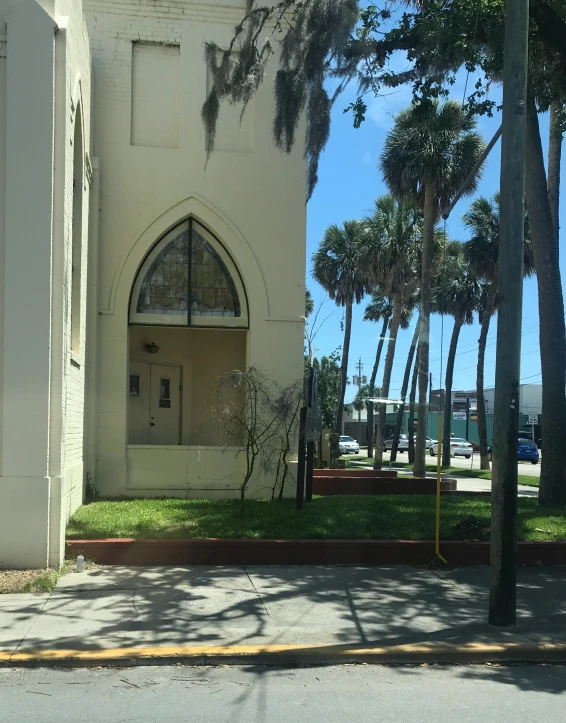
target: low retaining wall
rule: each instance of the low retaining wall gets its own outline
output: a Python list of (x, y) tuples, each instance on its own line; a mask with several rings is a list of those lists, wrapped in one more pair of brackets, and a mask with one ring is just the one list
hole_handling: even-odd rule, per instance
[[(346, 477), (338, 476), (331, 478), (319, 476), (313, 478), (312, 492), (316, 495), (326, 496), (341, 495), (427, 495), (436, 494), (437, 482), (435, 478), (417, 478), (411, 477), (391, 479), (383, 478), (370, 478), (350, 475)], [(457, 482), (453, 479), (441, 479), (441, 493), (455, 492), (457, 488)]]
[(337, 478), (341, 478), (360, 477), (377, 479), (386, 478), (397, 478), (399, 472), (391, 470), (355, 469), (347, 469), (343, 470), (339, 469), (317, 469), (313, 471), (313, 478), (328, 478), (332, 479)]
[[(297, 565), (362, 565), (421, 564), (430, 561), (435, 555), (434, 541), (376, 540), (285, 540), (229, 539), (152, 540), (111, 539), (107, 540), (73, 540), (67, 542), (66, 553), (69, 558), (80, 554), (100, 564), (111, 565)], [(518, 546), (518, 564), (566, 565), (566, 541), (520, 542)], [(489, 565), (489, 542), (461, 541), (446, 541), (441, 543), (441, 553), (450, 565)]]

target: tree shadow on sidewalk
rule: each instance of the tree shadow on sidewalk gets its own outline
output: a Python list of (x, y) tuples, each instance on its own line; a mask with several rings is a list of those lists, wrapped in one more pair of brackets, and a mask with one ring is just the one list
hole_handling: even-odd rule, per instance
[(409, 567), (340, 567), (320, 566), (288, 567), (187, 567), (133, 568), (108, 567), (63, 579), (25, 636), (4, 634), (0, 646), (3, 650), (84, 649), (185, 645), (200, 646), (222, 645), (331, 644), (358, 646), (435, 642), (491, 642), (495, 640), (525, 640), (525, 635), (540, 641), (561, 635), (566, 640), (566, 568), (522, 568), (519, 572), (519, 622), (517, 629), (498, 630), (487, 625), (489, 568), (461, 568), (443, 571)]

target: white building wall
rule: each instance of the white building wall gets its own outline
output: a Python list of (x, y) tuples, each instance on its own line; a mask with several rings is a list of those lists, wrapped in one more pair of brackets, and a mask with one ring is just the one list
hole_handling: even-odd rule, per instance
[[(205, 41), (214, 41), (225, 48), (244, 8), (244, 0), (212, 0), (197, 2), (186, 0), (83, 0), (92, 48), (95, 97), (93, 108), (94, 152), (100, 163), (101, 193), (100, 235), (97, 417), (96, 436), (97, 461), (96, 484), (102, 495), (127, 494), (128, 461), (126, 456), (128, 347), (127, 340), (129, 298), (132, 284), (145, 254), (165, 231), (192, 214), (212, 230), (230, 252), (244, 279), (250, 308), (247, 362), (258, 366), (283, 385), (302, 378), (305, 254), (305, 167), (300, 144), (289, 156), (274, 149), (271, 132), (274, 107), (273, 90), (268, 83), (249, 106), (241, 128), (221, 115), (216, 149), (206, 165), (206, 141), (200, 114), (207, 92), (207, 73), (204, 60)], [(134, 42), (178, 46), (179, 83), (170, 82), (156, 96), (167, 94), (167, 102), (135, 98)], [(164, 65), (175, 71), (175, 51), (163, 47), (163, 57), (155, 65), (155, 84)], [(144, 54), (146, 88), (151, 88), (150, 52)], [(161, 485), (169, 472), (168, 464), (161, 464)], [(187, 449), (185, 463), (191, 465), (194, 453)], [(131, 117), (141, 107), (149, 117)], [(224, 108), (237, 122), (238, 112)], [(165, 128), (163, 115), (171, 111)]]
[[(52, 12), (59, 29), (56, 35), (56, 81), (54, 159), (55, 193), (54, 197), (53, 296), (52, 354), (51, 363), (52, 405), (50, 473), (60, 486), (60, 504), (52, 504), (51, 551), (51, 564), (56, 565), (63, 554), (65, 525), (71, 515), (83, 501), (84, 479), (83, 459), (84, 449), (84, 424), (86, 317), (88, 258), (88, 234), (90, 175), (90, 108), (91, 94), (89, 41), (80, 0), (55, 0)], [(81, 124), (83, 174), (77, 185), (82, 196), (82, 223), (80, 231), (81, 258), (80, 330), (78, 349), (71, 349), (71, 311), (73, 267), (73, 199), (74, 193), (75, 123)]]
[[(68, 17), (66, 34), (67, 46), (67, 59), (65, 77), (65, 94), (66, 98), (64, 224), (64, 276), (62, 286), (65, 292), (63, 308), (63, 367), (62, 454), (63, 485), (62, 494), (62, 510), (65, 523), (83, 499), (84, 479), (83, 470), (84, 432), (85, 367), (88, 254), (88, 232), (90, 185), (92, 177), (90, 171), (91, 105), (90, 51), (86, 23), (83, 16), (81, 0), (57, 0), (55, 4), (56, 18)], [(81, 256), (80, 343), (78, 352), (71, 351), (71, 314), (73, 222), (73, 172), (75, 124), (79, 105), (81, 109), (80, 119), (82, 124), (83, 154)]]
[[(0, 184), (3, 237), (3, 316), (2, 425), (0, 497), (0, 565), (18, 567), (58, 566), (63, 558), (65, 522), (82, 500), (82, 427), (84, 384), (84, 360), (77, 359), (71, 364), (68, 336), (72, 222), (72, 172), (74, 111), (82, 92), (84, 99), (85, 138), (89, 138), (90, 76), (88, 43), (81, 17), (81, 0), (55, 0), (38, 3), (34, 0), (0, 0), (0, 35), (6, 26), (5, 96), (5, 129), (6, 156), (1, 168), (5, 176)], [(88, 232), (88, 183), (84, 183), (83, 236)], [(85, 259), (89, 247), (86, 242), (82, 251)], [(0, 94), (2, 98), (2, 79), (0, 70)]]
[[(6, 89), (7, 75), (7, 29), (2, 18), (0, 16), (0, 381), (3, 377), (3, 348), (4, 326), (4, 263), (5, 241), (6, 185), (6, 119), (7, 93)], [(3, 386), (0, 382), (0, 410), (2, 407)], [(0, 441), (2, 437), (2, 417), (0, 413)], [(2, 446), (0, 443), (0, 470), (2, 465), (1, 460)]]
[[(524, 384), (519, 386), (519, 414), (542, 414), (542, 385), (538, 384)], [(488, 406), (487, 411), (493, 414), (495, 395), (495, 388), (485, 389), (485, 398)]]

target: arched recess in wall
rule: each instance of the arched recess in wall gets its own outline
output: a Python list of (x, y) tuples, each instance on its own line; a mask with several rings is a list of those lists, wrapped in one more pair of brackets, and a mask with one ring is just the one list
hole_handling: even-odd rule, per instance
[(200, 327), (198, 328), (247, 328), (249, 319), (247, 297), (244, 283), (237, 267), (227, 250), (220, 241), (206, 226), (191, 216), (163, 235), (148, 252), (137, 272), (130, 299), (129, 324)]
[(74, 157), (73, 162), (72, 253), (71, 304), (71, 350), (76, 354), (80, 353), (81, 331), (82, 263), (83, 223), (84, 151), (82, 116), (81, 105), (78, 103), (75, 118), (73, 144)]
[(251, 326), (255, 320), (263, 320), (269, 317), (269, 304), (266, 283), (258, 261), (250, 245), (236, 226), (208, 201), (195, 194), (171, 207), (138, 232), (135, 242), (124, 253), (114, 272), (108, 291), (108, 297), (104, 301), (104, 287), (100, 314), (113, 316), (117, 324), (116, 334), (123, 323), (128, 320), (133, 286), (143, 263), (149, 252), (154, 248), (156, 241), (190, 217), (212, 231), (235, 264), (245, 289), (248, 302), (248, 310)]

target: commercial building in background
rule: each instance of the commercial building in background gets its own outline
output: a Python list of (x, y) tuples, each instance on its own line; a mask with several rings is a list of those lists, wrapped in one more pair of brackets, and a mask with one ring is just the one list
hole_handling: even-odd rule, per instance
[[(471, 443), (479, 443), (477, 427), (477, 394), (475, 390), (458, 390), (452, 392), (452, 409), (451, 430), (455, 437), (467, 438)], [(542, 385), (529, 384), (520, 386), (519, 397), (519, 433), (540, 442), (541, 429)], [(360, 414), (360, 424), (358, 424), (358, 413), (351, 404), (344, 413), (342, 433), (352, 436), (363, 445), (367, 445), (367, 410), (362, 410)], [(427, 436), (437, 438), (437, 417), (444, 414), (445, 390), (432, 390), (430, 398), (430, 410), (427, 416)], [(491, 444), (493, 424), (493, 412), (495, 391), (493, 387), (485, 390), (486, 419), (488, 443)], [(385, 435), (389, 436), (393, 431), (397, 409), (396, 405), (388, 405)], [(406, 404), (402, 427), (402, 432), (407, 434), (408, 410)]]
[[(223, 372), (254, 365), (283, 387), (302, 378), (305, 281), (305, 164), (299, 143), (289, 155), (276, 150), (272, 142), (273, 90), (266, 82), (241, 119), (239, 107), (222, 106), (212, 155), (199, 113), (212, 83), (204, 60), (206, 41), (226, 47), (246, 5), (243, 0), (0, 0), (0, 247), (3, 263), (0, 320), (0, 391), (2, 402), (0, 433), (0, 560), (5, 567), (57, 567), (63, 558), (65, 522), (83, 500), (87, 483), (103, 496), (236, 496), (244, 460), (235, 449), (225, 449), (207, 412), (210, 392)], [(256, 490), (265, 489), (265, 480), (256, 479)], [(265, 76), (274, 77), (276, 60)]]

